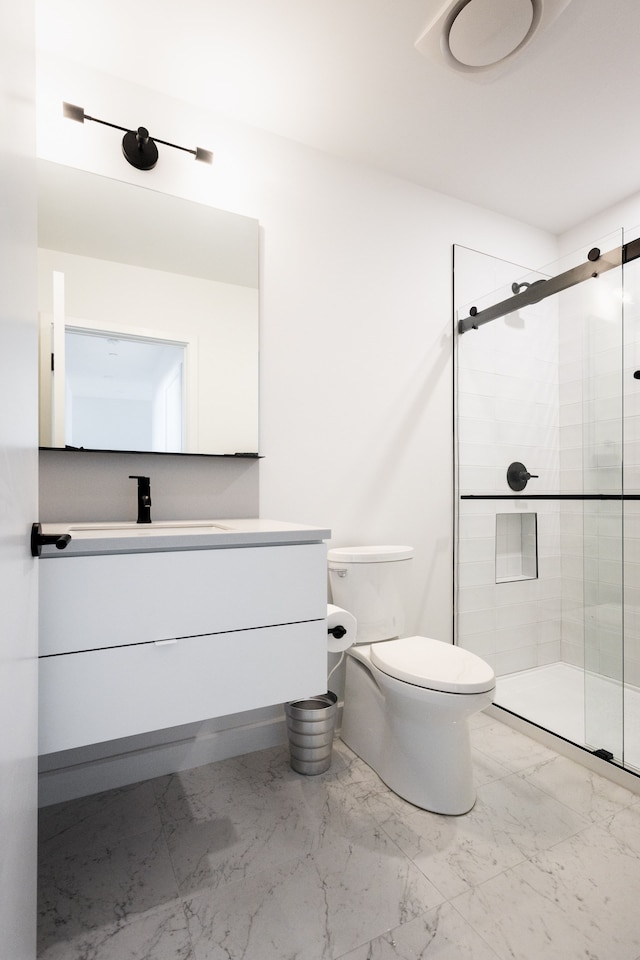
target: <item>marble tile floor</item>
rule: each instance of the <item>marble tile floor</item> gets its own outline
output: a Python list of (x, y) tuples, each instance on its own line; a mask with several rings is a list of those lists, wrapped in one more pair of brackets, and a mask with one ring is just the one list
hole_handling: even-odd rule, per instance
[(640, 797), (568, 760), (494, 719), (481, 715), (473, 719), (472, 732), (478, 799), (469, 815), (453, 818), (426, 813), (397, 798), (341, 741), (336, 740), (331, 770), (318, 777), (303, 777), (290, 770), (286, 747), (278, 747), (42, 809), (40, 820), (39, 960), (410, 960), (640, 960)]

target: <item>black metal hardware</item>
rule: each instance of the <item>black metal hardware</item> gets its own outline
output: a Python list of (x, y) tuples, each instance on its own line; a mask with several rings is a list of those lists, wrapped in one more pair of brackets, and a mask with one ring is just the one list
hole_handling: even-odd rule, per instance
[(633, 375), (635, 379), (640, 379), (640, 370), (636, 370)]
[[(607, 500), (616, 501), (636, 501), (640, 500), (640, 494), (528, 494), (526, 498), (528, 500), (545, 501), (543, 500), (554, 501), (603, 501)], [(510, 500), (523, 499), (512, 494), (463, 494), (459, 496), (461, 500)]]
[(539, 279), (532, 282), (512, 282), (511, 289), (513, 294), (518, 294), (524, 290), (546, 282), (546, 279)]
[(526, 486), (529, 479), (534, 478), (538, 478), (538, 475), (534, 475), (528, 472), (524, 464), (517, 462), (512, 462), (508, 468), (507, 473), (507, 480), (508, 484), (512, 490), (519, 491), (523, 490)]
[(42, 534), (42, 528), (40, 523), (33, 523), (31, 530), (31, 553), (33, 557), (41, 557), (42, 546), (47, 545), (53, 545), (60, 550), (65, 549), (72, 538), (70, 534), (54, 535), (46, 535)]
[(137, 479), (138, 483), (137, 497), (138, 511), (137, 523), (151, 523), (151, 511), (150, 509), (152, 504), (150, 492), (150, 478), (146, 476), (134, 475), (129, 475), (129, 479)]
[(126, 132), (122, 142), (122, 150), (125, 157), (130, 164), (141, 170), (147, 170), (152, 169), (156, 165), (158, 158), (158, 150), (154, 141), (149, 135), (149, 131), (143, 127), (139, 127), (136, 132), (130, 131)]
[[(526, 289), (503, 301), (479, 311), (474, 306), (469, 312), (469, 317), (459, 320), (457, 325), (458, 333), (462, 334), (481, 325), (507, 315), (532, 304), (540, 302), (548, 297), (623, 264), (628, 263), (640, 257), (640, 237), (630, 242), (603, 254), (598, 248), (593, 248), (589, 252), (587, 261), (556, 276), (533, 283)], [(592, 264), (598, 260), (598, 273), (594, 273)]]
[(614, 757), (613, 753), (603, 748), (593, 751), (593, 755), (601, 759), (608, 761), (613, 761)]
[(340, 639), (346, 635), (347, 631), (344, 626), (338, 624), (332, 628), (328, 628), (328, 634), (333, 635), (336, 639)]
[(95, 122), (121, 131), (125, 133), (122, 143), (123, 154), (129, 163), (141, 170), (148, 170), (154, 167), (158, 158), (157, 143), (167, 146), (192, 154), (196, 160), (211, 164), (213, 160), (213, 153), (203, 148), (190, 149), (149, 135), (149, 131), (144, 126), (134, 130), (90, 116), (79, 106), (63, 102), (63, 117), (82, 123), (86, 120)]

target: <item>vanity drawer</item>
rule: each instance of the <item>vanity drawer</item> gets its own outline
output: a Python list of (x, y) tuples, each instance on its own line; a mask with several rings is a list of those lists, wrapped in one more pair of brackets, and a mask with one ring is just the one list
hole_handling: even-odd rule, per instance
[(326, 546), (323, 542), (306, 544), (122, 555), (59, 558), (40, 561), (39, 570), (40, 655), (92, 650), (167, 639), (326, 618)]
[(173, 642), (150, 643), (109, 650), (99, 650), (40, 658), (39, 753), (48, 753), (115, 739), (317, 695), (326, 689), (326, 619), (316, 621), (183, 639)]

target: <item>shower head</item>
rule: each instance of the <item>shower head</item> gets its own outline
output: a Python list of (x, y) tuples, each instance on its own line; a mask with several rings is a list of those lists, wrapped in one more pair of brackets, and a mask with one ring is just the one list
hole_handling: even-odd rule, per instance
[(523, 282), (519, 283), (517, 282), (512, 283), (511, 288), (512, 292), (516, 295), (529, 287), (533, 287), (537, 286), (546, 282), (544, 278), (543, 278), (530, 282)]

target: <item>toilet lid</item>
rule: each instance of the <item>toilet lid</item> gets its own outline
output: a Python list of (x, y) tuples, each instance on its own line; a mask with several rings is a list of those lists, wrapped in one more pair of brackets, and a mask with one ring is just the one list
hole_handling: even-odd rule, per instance
[(415, 636), (371, 644), (371, 662), (388, 676), (419, 686), (443, 692), (468, 694), (490, 691), (495, 685), (495, 674), (491, 667), (478, 656), (458, 646), (421, 636)]

